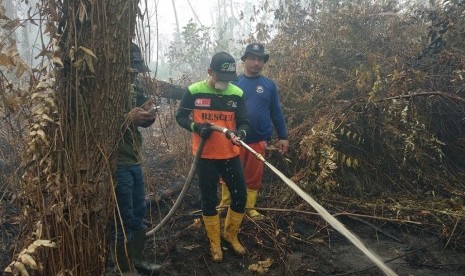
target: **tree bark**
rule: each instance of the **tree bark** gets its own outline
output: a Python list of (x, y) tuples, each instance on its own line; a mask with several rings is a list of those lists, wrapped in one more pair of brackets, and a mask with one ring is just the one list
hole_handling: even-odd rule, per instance
[[(25, 180), (22, 189), (27, 198), (29, 209), (26, 220), (34, 238), (55, 241), (58, 247), (41, 249), (37, 257), (43, 268), (39, 273), (43, 275), (56, 275), (70, 273), (74, 275), (104, 275), (107, 256), (108, 223), (114, 223), (113, 217), (115, 210), (114, 185), (112, 176), (115, 166), (115, 152), (125, 118), (125, 113), (130, 100), (130, 77), (128, 69), (130, 62), (130, 45), (134, 31), (138, 0), (60, 1), (51, 0), (43, 2), (50, 15), (49, 25), (58, 26), (58, 30), (51, 30), (50, 35), (59, 41), (59, 50), (53, 54), (62, 60), (64, 65), (56, 73), (55, 95), (57, 110), (55, 116), (57, 124), (44, 129), (48, 139), (52, 140), (49, 149), (37, 154), (37, 159)], [(30, 236), (26, 233), (21, 236), (23, 247), (30, 243)], [(40, 224), (44, 227), (39, 237), (34, 226)]]

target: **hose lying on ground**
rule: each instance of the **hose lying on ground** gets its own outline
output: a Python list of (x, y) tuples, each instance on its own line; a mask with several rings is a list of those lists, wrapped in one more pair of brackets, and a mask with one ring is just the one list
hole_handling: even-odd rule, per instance
[(158, 225), (157, 225), (151, 230), (146, 233), (146, 236), (150, 236), (156, 232), (168, 222), (171, 217), (172, 217), (179, 207), (182, 201), (185, 196), (194, 176), (196, 168), (205, 144), (206, 139), (202, 138), (198, 148), (189, 172), (188, 177), (187, 177), (184, 185), (178, 197), (175, 202), (175, 203), (166, 216), (162, 219)]

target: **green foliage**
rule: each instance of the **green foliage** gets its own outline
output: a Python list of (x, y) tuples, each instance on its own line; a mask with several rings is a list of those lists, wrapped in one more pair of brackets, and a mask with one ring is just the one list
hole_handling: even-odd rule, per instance
[(171, 74), (174, 79), (180, 80), (181, 84), (188, 85), (192, 83), (206, 78), (210, 60), (214, 53), (221, 51), (225, 51), (236, 57), (242, 53), (242, 50), (232, 38), (238, 24), (237, 19), (231, 16), (222, 21), (218, 21), (215, 28), (200, 26), (191, 20), (183, 29), (181, 36), (176, 38), (171, 44), (169, 48), (168, 58)]
[[(210, 36), (210, 28), (199, 26), (191, 20), (183, 29), (181, 36), (176, 39), (171, 44), (169, 48), (168, 58), (172, 72), (173, 72), (172, 76), (177, 79), (184, 79), (184, 84), (187, 85), (195, 81), (203, 79), (207, 76), (207, 70), (213, 50), (213, 43)], [(188, 76), (189, 79), (185, 79)]]

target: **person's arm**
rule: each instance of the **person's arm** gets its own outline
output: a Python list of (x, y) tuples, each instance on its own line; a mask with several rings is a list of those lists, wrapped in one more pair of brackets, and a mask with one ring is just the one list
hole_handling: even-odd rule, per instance
[(279, 97), (279, 93), (278, 89), (275, 84), (275, 88), (273, 90), (270, 106), (270, 114), (273, 124), (275, 127), (277, 131), (278, 139), (283, 140), (283, 139), (287, 140), (287, 132), (286, 125)]
[(184, 93), (177, 111), (176, 118), (176, 122), (182, 127), (192, 132), (194, 131), (194, 123), (189, 117), (193, 109), (194, 105), (194, 98), (191, 94), (189, 90), (187, 90)]
[(128, 111), (126, 117), (126, 122), (136, 127), (142, 127), (146, 128), (150, 126), (154, 123), (156, 119), (155, 112), (149, 112), (151, 107), (153, 106), (153, 101), (147, 98), (146, 94), (143, 91), (142, 83), (136, 78), (131, 86), (131, 105), (133, 108)]
[(283, 112), (281, 106), (279, 95), (279, 91), (275, 83), (272, 96), (270, 109), (270, 113), (273, 124), (276, 128), (278, 139), (277, 145), (279, 152), (283, 154), (287, 152), (289, 146), (287, 130)]
[(250, 129), (250, 124), (247, 115), (247, 111), (246, 106), (245, 99), (242, 97), (240, 101), (238, 101), (238, 106), (236, 110), (236, 127), (237, 133), (242, 140), (245, 141), (246, 136)]

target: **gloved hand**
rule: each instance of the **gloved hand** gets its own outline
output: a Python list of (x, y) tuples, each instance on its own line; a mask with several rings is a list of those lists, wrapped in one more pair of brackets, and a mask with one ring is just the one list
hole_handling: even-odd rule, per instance
[(212, 132), (213, 131), (211, 127), (213, 125), (210, 123), (206, 122), (204, 123), (194, 123), (194, 131), (198, 133), (202, 139), (208, 139)]
[(240, 130), (236, 132), (236, 136), (240, 138), (240, 140), (244, 141), (245, 143), (246, 134), (245, 136), (245, 131), (242, 131)]
[(231, 139), (232, 134), (234, 134), (234, 136), (239, 138), (240, 140), (244, 141), (245, 137), (245, 135), (244, 131), (234, 131), (228, 130), (227, 132), (226, 130), (225, 136), (226, 134), (226, 138)]
[(233, 131), (229, 130), (225, 132), (226, 138), (230, 139), (230, 141), (234, 144), (238, 146), (241, 146), (240, 140), (244, 141), (245, 137), (245, 135), (244, 131)]

